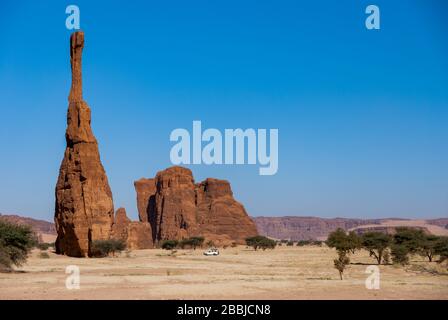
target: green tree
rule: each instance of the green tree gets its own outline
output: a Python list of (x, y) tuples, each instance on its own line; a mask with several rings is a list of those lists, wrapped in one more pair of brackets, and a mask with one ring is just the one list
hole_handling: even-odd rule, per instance
[(11, 270), (13, 265), (20, 266), (25, 262), (31, 249), (37, 244), (36, 236), (30, 227), (26, 225), (19, 225), (2, 220), (0, 220), (0, 271), (7, 271)]
[(392, 239), (390, 235), (380, 232), (368, 232), (364, 234), (363, 233), (362, 237), (362, 245), (365, 249), (369, 251), (370, 255), (376, 258), (378, 264), (381, 264), (385, 250), (391, 245)]
[(361, 240), (359, 236), (353, 231), (348, 234), (342, 229), (338, 228), (337, 230), (329, 234), (326, 243), (330, 248), (335, 248), (339, 252), (344, 252), (345, 254), (350, 253), (354, 253), (356, 250), (361, 248)]
[(396, 229), (396, 234), (392, 237), (395, 244), (406, 247), (409, 253), (418, 253), (421, 249), (424, 243), (426, 236), (423, 231), (424, 230), (414, 228), (404, 227), (400, 227)]
[(275, 247), (276, 245), (276, 241), (263, 236), (256, 236), (252, 237), (246, 238), (246, 244), (251, 247), (253, 247), (255, 251), (259, 248), (263, 249), (263, 250), (276, 248)]

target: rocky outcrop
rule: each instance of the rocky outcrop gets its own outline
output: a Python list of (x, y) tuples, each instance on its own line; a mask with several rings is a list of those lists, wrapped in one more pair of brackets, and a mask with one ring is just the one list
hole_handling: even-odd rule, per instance
[(90, 255), (91, 242), (95, 240), (102, 240), (110, 238), (114, 215), (112, 195), (106, 174), (101, 162), (97, 142), (91, 128), (91, 114), (89, 106), (82, 99), (82, 82), (81, 61), (84, 42), (84, 32), (74, 32), (70, 39), (70, 51), (72, 75), (72, 83), (69, 98), (69, 106), (67, 115), (66, 148), (60, 170), (55, 192), (56, 199), (55, 210), (55, 224), (58, 235), (56, 242), (56, 253), (77, 257), (81, 257)]
[(123, 240), (126, 244), (127, 248), (132, 250), (137, 249), (148, 249), (153, 247), (151, 227), (148, 222), (141, 222), (131, 221), (127, 216), (125, 208), (119, 208), (116, 213), (115, 217), (115, 221), (112, 228), (112, 238), (117, 239)]
[(233, 193), (230, 185), (228, 181), (209, 178), (204, 181), (196, 185), (197, 211), (197, 217), (198, 227), (204, 237), (211, 239), (216, 243), (230, 243), (234, 241), (238, 243), (245, 243), (246, 238), (257, 234), (256, 226), (253, 221), (248, 215), (242, 204), (236, 201), (233, 197)]
[(154, 197), (156, 190), (155, 179), (147, 179), (143, 178), (133, 183), (137, 192), (137, 204), (139, 215), (140, 221), (145, 222), (149, 222), (148, 220), (150, 208), (150, 204), (154, 204), (154, 199), (149, 198)]
[(156, 244), (159, 240), (174, 239), (181, 239), (193, 236), (202, 236), (218, 245), (223, 244), (230, 244), (231, 242), (244, 243), (245, 238), (257, 234), (255, 224), (247, 214), (243, 206), (233, 198), (233, 194), (230, 185), (227, 181), (215, 179), (208, 179), (196, 185), (191, 170), (179, 166), (175, 166), (157, 173), (155, 179), (141, 179), (135, 182), (138, 202), (139, 214), (141, 221), (147, 221), (151, 224), (153, 240)]

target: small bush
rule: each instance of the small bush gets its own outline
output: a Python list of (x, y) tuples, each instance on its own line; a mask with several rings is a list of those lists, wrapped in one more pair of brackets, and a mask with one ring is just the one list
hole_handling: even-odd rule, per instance
[(48, 259), (50, 258), (49, 254), (45, 251), (43, 251), (39, 253), (39, 258), (44, 259)]
[(36, 247), (41, 250), (45, 250), (44, 251), (49, 249), (50, 248), (54, 247), (54, 243), (38, 243)]
[(204, 237), (198, 236), (194, 237), (192, 237), (185, 239), (181, 240), (179, 243), (179, 247), (183, 248), (182, 249), (186, 247), (190, 247), (194, 249), (194, 251), (197, 247), (201, 247), (204, 241)]
[(294, 244), (294, 242), (293, 241), (289, 241), (288, 243), (287, 241), (287, 246), (293, 246)]
[(105, 257), (110, 255), (111, 253), (114, 257), (116, 252), (120, 252), (126, 249), (126, 245), (124, 241), (115, 239), (111, 239), (107, 240), (97, 240), (92, 242), (91, 245), (91, 256), (96, 257)]
[(161, 248), (167, 250), (171, 250), (177, 247), (179, 243), (177, 240), (166, 240), (162, 242)]
[(236, 242), (232, 242), (231, 247), (233, 248), (237, 247), (237, 243)]

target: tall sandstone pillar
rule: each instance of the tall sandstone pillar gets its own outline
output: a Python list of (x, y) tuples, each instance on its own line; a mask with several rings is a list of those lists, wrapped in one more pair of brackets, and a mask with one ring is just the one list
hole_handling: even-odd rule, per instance
[(56, 249), (57, 253), (75, 257), (85, 257), (90, 255), (91, 241), (109, 239), (114, 218), (114, 211), (112, 195), (106, 174), (101, 162), (97, 142), (91, 128), (91, 112), (89, 107), (82, 97), (82, 76), (81, 61), (84, 42), (84, 32), (76, 32), (71, 35), (70, 42), (70, 56), (72, 75), (72, 83), (69, 98), (69, 104), (67, 116), (66, 147), (60, 170), (55, 192), (56, 199), (55, 208), (55, 223), (58, 236), (56, 242)]

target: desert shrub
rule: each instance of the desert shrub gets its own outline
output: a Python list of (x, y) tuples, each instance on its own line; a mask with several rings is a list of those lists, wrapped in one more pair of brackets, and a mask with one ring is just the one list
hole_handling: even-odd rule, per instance
[(38, 256), (40, 257), (38, 258), (44, 259), (48, 259), (50, 258), (49, 254), (45, 251), (41, 251)]
[(205, 240), (204, 237), (200, 236), (194, 236), (196, 237), (192, 237), (190, 238), (194, 251), (196, 248), (197, 247), (202, 247), (204, 240)]
[(297, 246), (303, 246), (311, 244), (311, 241), (309, 240), (300, 240), (297, 242)]
[(322, 246), (323, 242), (324, 241), (315, 240), (313, 242), (312, 240), (312, 245), (318, 246)]
[(115, 252), (120, 252), (126, 249), (126, 245), (124, 241), (122, 240), (114, 239), (111, 239), (107, 240), (100, 240), (92, 241), (91, 246), (91, 256), (96, 257), (105, 257), (110, 255), (115, 256)]
[(185, 239), (184, 239), (179, 242), (179, 246), (182, 248), (187, 247), (185, 246), (193, 248), (194, 250), (198, 247), (201, 247), (204, 241), (204, 237), (198, 236), (194, 236), (196, 237), (192, 237)]
[(232, 242), (231, 247), (233, 248), (237, 247), (237, 243), (236, 242)]
[(19, 225), (5, 221), (0, 220), (0, 271), (9, 271), (13, 265), (18, 266), (22, 265), (26, 260), (30, 251), (36, 245), (37, 241), (35, 234), (29, 226), (25, 225)]
[(294, 244), (294, 242), (292, 241), (288, 241), (287, 244), (287, 246), (293, 246)]
[(255, 251), (259, 248), (260, 248), (264, 250), (269, 249), (274, 249), (276, 245), (276, 241), (263, 236), (256, 236), (252, 237), (246, 238), (246, 243), (249, 247), (253, 247)]
[(54, 247), (54, 243), (39, 243), (35, 246), (39, 249), (42, 250), (48, 250), (50, 248)]
[(171, 250), (177, 247), (179, 243), (177, 240), (164, 240), (161, 245), (161, 248), (167, 250)]
[(383, 255), (385, 251), (390, 245), (392, 241), (392, 237), (390, 235), (380, 232), (367, 232), (361, 236), (362, 241), (362, 245), (365, 249), (369, 251), (370, 255), (376, 259), (379, 265), (383, 260)]
[(409, 263), (409, 255), (408, 257), (409, 252), (410, 252), (408, 247), (402, 244), (394, 244), (391, 246), (391, 250), (392, 260), (394, 264), (403, 265), (405, 265)]
[(348, 252), (340, 250), (342, 251), (338, 251), (338, 258), (336, 259), (334, 259), (334, 267), (338, 270), (340, 277), (341, 280), (343, 280), (343, 273), (346, 268), (346, 267), (350, 262), (350, 260), (348, 256), (347, 257), (347, 253)]

